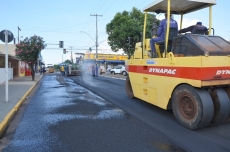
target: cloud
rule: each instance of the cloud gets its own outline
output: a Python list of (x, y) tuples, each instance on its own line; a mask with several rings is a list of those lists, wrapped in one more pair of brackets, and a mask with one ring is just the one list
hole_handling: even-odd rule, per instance
[[(192, 25), (194, 25), (200, 20), (190, 20), (185, 18), (184, 20), (183, 18), (182, 27), (183, 28), (184, 28), (188, 27)], [(180, 19), (176, 19), (176, 20), (178, 24), (179, 27), (180, 25)]]
[[(195, 25), (199, 20), (198, 19), (192, 20), (185, 18), (183, 19), (182, 28), (190, 27), (188, 26)], [(180, 27), (180, 18), (177, 14), (177, 16), (175, 15), (173, 16), (172, 16), (177, 22), (178, 24), (179, 29)], [(164, 15), (165, 14), (160, 14), (162, 15), (157, 15), (157, 19), (161, 20), (165, 18)]]

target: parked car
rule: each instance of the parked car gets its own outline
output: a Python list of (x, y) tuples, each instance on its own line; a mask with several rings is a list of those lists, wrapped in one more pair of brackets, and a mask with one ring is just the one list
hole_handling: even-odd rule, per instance
[(125, 76), (127, 76), (128, 72), (126, 70), (124, 65), (117, 65), (119, 66), (115, 66), (112, 70), (111, 68), (110, 73), (115, 75), (116, 74), (121, 74)]

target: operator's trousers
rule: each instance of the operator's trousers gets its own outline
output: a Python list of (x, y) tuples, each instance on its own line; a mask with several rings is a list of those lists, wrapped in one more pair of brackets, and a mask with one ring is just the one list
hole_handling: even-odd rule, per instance
[(156, 38), (152, 38), (150, 41), (150, 45), (151, 49), (152, 52), (156, 53), (155, 44), (157, 42), (165, 40), (161, 37), (154, 37)]

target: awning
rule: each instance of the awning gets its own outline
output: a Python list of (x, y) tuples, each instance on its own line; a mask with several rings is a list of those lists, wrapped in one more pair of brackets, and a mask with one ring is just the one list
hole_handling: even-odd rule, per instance
[[(19, 59), (15, 56), (13, 56), (9, 54), (8, 53), (8, 58), (14, 59), (17, 60), (21, 60)], [(0, 57), (1, 55), (4, 59), (5, 58), (5, 54), (0, 54)]]
[(94, 60), (83, 60), (84, 63), (94, 63), (96, 61)]
[(39, 60), (39, 64), (41, 65), (45, 65), (44, 61)]
[[(97, 60), (97, 62), (103, 63), (107, 62), (105, 63), (114, 63), (123, 64), (126, 62), (122, 60)], [(96, 62), (96, 60), (84, 60), (84, 62), (90, 62), (88, 63)]]
[[(95, 63), (96, 61), (96, 60), (84, 60), (84, 62)], [(104, 63), (106, 61), (104, 60), (97, 60), (98, 61), (96, 62)]]
[(97, 60), (97, 62), (105, 63), (104, 62), (106, 61), (104, 60)]
[(125, 62), (126, 61), (116, 60), (105, 60), (106, 63), (117, 63), (124, 64)]
[(41, 65), (45, 65), (45, 63), (41, 62), (40, 61)]

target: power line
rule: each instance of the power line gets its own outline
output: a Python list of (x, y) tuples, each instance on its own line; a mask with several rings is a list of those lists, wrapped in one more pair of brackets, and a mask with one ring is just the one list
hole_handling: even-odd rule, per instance
[(104, 14), (113, 4), (116, 0), (114, 0), (112, 4), (111, 2), (111, 5), (108, 7), (107, 8), (102, 14)]
[(35, 27), (25, 26), (21, 26), (19, 27), (28, 28), (33, 28), (31, 29), (36, 28), (41, 29), (54, 30), (59, 30), (60, 29), (72, 27), (82, 25), (89, 23), (91, 22), (86, 22), (88, 21), (84, 22), (78, 24), (66, 26), (54, 29), (52, 28), (47, 28)]
[[(92, 17), (90, 20), (90, 21), (87, 26), (85, 25), (83, 29), (80, 31), (85, 31), (83, 30), (87, 27), (88, 29), (88, 27), (92, 21)], [(78, 41), (82, 39), (82, 37), (80, 37), (76, 40)], [(88, 20), (88, 19), (87, 18), (87, 20)]]
[[(103, 42), (107, 40), (104, 40), (98, 43), (99, 44)], [(95, 45), (93, 46), (91, 46), (91, 48), (97, 46)]]
[(123, 1), (120, 6), (120, 8), (122, 8), (124, 3), (126, 0), (123, 0)]
[[(94, 6), (94, 8), (91, 12), (90, 14), (94, 11), (101, 2), (103, 0), (100, 0), (97, 4), (95, 8)], [(86, 31), (84, 29), (87, 27), (88, 28), (92, 20), (92, 17), (91, 19), (87, 26), (83, 26), (85, 27), (80, 31)], [(102, 5), (106, 2), (104, 1), (105, 2), (101, 5), (104, 6)], [(87, 20), (88, 22), (89, 17)], [(101, 8), (101, 7), (100, 6), (100, 8)], [(80, 39), (80, 38), (79, 37), (79, 39)]]
[(104, 5), (107, 0), (105, 0), (103, 4), (100, 6), (96, 12), (98, 12), (99, 9)]
[[(137, 6), (143, 7), (146, 6), (150, 3), (149, 0), (146, 0), (143, 2), (142, 0), (142, 3)], [(148, 3), (146, 2), (148, 1)], [(143, 8), (142, 7), (142, 9), (143, 9)]]
[[(87, 48), (74, 48), (71, 50), (90, 50)], [(46, 48), (42, 50), (48, 49), (57, 50), (63, 50), (63, 48)], [(101, 48), (99, 49), (97, 50), (110, 50), (112, 49), (108, 49)], [(91, 50), (95, 50), (97, 49), (93, 49)]]
[(91, 12), (91, 13), (95, 10), (98, 5), (102, 0), (100, 0), (97, 4), (95, 8), (94, 6), (94, 8)]
[[(48, 49), (59, 50), (63, 50), (63, 48), (46, 48), (43, 50)], [(83, 48), (79, 48), (81, 49), (79, 49), (76, 48), (71, 50), (87, 50), (89, 49)]]

